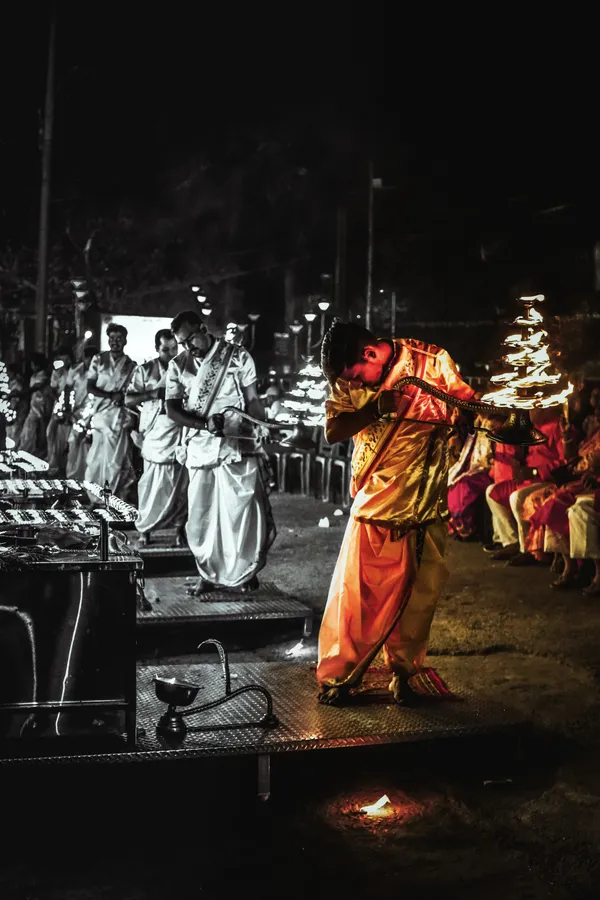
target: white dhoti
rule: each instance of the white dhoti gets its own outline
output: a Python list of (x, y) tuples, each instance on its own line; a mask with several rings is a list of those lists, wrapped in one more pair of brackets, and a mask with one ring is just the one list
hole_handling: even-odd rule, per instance
[[(147, 399), (139, 405), (139, 424), (137, 445), (141, 447), (144, 469), (138, 485), (138, 505), (139, 513), (135, 524), (139, 533), (147, 533), (162, 527), (181, 527), (186, 519), (187, 469), (175, 458), (181, 437), (181, 428), (168, 417), (161, 399)], [(129, 386), (128, 395), (147, 395), (165, 386), (166, 367), (158, 358), (142, 364), (135, 369)]]
[[(131, 457), (129, 430), (125, 427), (126, 419), (124, 411), (119, 407), (112, 406), (95, 413), (92, 423), (92, 443), (87, 456), (85, 479), (103, 487), (107, 481), (112, 493), (124, 499), (135, 478)], [(100, 502), (94, 497), (93, 502)]]
[(186, 501), (187, 471), (185, 467), (176, 462), (157, 463), (144, 460), (144, 470), (138, 485), (138, 504), (139, 514), (135, 524), (139, 533), (146, 533), (158, 528), (179, 527), (184, 523), (186, 515)]
[(187, 539), (195, 558), (200, 577), (210, 583), (227, 587), (238, 587), (247, 582), (265, 566), (268, 549), (274, 536), (269, 502), (258, 458), (249, 455), (238, 462), (225, 463), (208, 468), (190, 468), (189, 473)]
[(90, 444), (85, 435), (72, 428), (68, 441), (68, 448), (66, 468), (66, 475), (67, 479), (83, 480), (85, 477), (87, 462), (87, 458)]
[(570, 556), (574, 559), (600, 559), (600, 517), (594, 509), (594, 493), (578, 495), (575, 503), (568, 511), (570, 539)]

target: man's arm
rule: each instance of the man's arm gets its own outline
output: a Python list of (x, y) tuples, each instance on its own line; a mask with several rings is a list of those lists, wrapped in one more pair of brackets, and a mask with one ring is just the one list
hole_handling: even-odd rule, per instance
[(264, 407), (259, 397), (256, 382), (242, 388), (245, 400), (247, 412), (255, 418), (266, 421), (266, 415)]
[(327, 419), (325, 426), (325, 437), (329, 443), (344, 442), (358, 433), (371, 424), (384, 416), (399, 413), (403, 405), (403, 393), (398, 390), (387, 390), (380, 393), (376, 400), (355, 411), (341, 412)]
[(143, 365), (139, 365), (136, 369), (133, 375), (130, 386), (125, 396), (125, 406), (130, 409), (135, 410), (143, 403), (149, 401), (157, 399), (164, 399), (165, 395), (165, 391), (164, 387), (153, 389), (148, 389), (145, 378), (146, 372)]
[(172, 421), (181, 426), (201, 430), (206, 430), (207, 426), (206, 420), (200, 416), (196, 416), (183, 409), (183, 401), (180, 399), (166, 399), (166, 406), (167, 414)]

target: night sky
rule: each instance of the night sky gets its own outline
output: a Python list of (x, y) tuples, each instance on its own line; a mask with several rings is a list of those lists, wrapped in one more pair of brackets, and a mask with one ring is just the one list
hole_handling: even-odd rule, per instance
[[(372, 154), (377, 174), (397, 189), (381, 201), (379, 228), (393, 235), (439, 233), (444, 239), (487, 235), (516, 228), (532, 211), (570, 204), (573, 228), (592, 234), (596, 228), (598, 201), (597, 98), (594, 93), (593, 56), (586, 49), (583, 23), (571, 40), (563, 21), (555, 35), (536, 31), (524, 37), (521, 23), (488, 19), (444, 22), (427, 14), (419, 22), (393, 4), (333, 4), (249, 5), (222, 3), (209, 13), (207, 5), (165, 4), (132, 13), (125, 4), (82, 5), (62, 2), (59, 9), (53, 211), (63, 203), (97, 206), (114, 201), (154, 202), (164, 189), (165, 173), (195, 154), (220, 155), (224, 140), (260, 130), (271, 135), (284, 123), (302, 135), (298, 153), (309, 172), (321, 145), (317, 137), (326, 129), (334, 163), (338, 155), (357, 185), (363, 185), (366, 160)], [(48, 20), (31, 2), (6, 16), (2, 53), (3, 123), (0, 145), (3, 184), (0, 225), (3, 239), (35, 241), (39, 185), (38, 110), (42, 104)]]

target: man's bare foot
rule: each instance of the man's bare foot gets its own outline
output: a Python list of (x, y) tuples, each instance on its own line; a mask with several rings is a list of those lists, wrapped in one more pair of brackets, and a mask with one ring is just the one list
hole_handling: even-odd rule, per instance
[(536, 565), (537, 561), (533, 555), (529, 553), (524, 553), (520, 552), (507, 561), (507, 565), (512, 567), (513, 566), (518, 567)]
[(587, 596), (600, 596), (600, 582), (594, 579), (589, 586), (583, 589), (583, 594)]
[(576, 588), (579, 582), (578, 577), (572, 573), (568, 572), (561, 575), (549, 585), (554, 589), (559, 590), (566, 590)]
[(491, 560), (502, 561), (510, 560), (519, 554), (519, 547), (518, 543), (505, 546), (499, 550), (491, 554)]
[(250, 593), (256, 591), (259, 587), (259, 581), (257, 576), (253, 576), (250, 580), (241, 587), (241, 593)]
[(186, 536), (185, 534), (185, 530), (183, 527), (178, 529), (176, 534), (175, 541), (175, 548), (183, 548), (187, 546)]
[(150, 541), (150, 532), (140, 533), (138, 540), (138, 547), (145, 547), (149, 545)]
[(392, 694), (395, 702), (403, 706), (408, 707), (416, 705), (420, 699), (419, 695), (412, 690), (408, 684), (408, 676), (401, 676), (398, 674), (394, 674), (390, 683), (388, 689)]
[(345, 686), (341, 685), (339, 686), (323, 686), (317, 696), (318, 702), (325, 705), (336, 706), (342, 706), (347, 704), (349, 700), (349, 689)]
[(197, 597), (213, 591), (217, 588), (213, 584), (200, 578), (197, 583), (193, 587), (189, 587), (186, 589), (186, 593), (192, 596), (196, 596)]
[(551, 573), (559, 575), (563, 573), (564, 567), (564, 561), (561, 555), (555, 552), (553, 559), (551, 567)]

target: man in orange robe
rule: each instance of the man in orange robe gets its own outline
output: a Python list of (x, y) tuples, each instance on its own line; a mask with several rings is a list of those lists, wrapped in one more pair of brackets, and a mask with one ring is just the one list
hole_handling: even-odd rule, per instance
[(334, 573), (320, 631), (318, 668), (319, 702), (335, 705), (343, 705), (381, 649), (392, 674), (390, 690), (398, 703), (410, 704), (420, 693), (447, 694), (447, 689), (435, 671), (423, 667), (435, 607), (448, 575), (444, 562), (450, 407), (411, 384), (400, 391), (393, 389), (399, 380), (411, 374), (459, 399), (472, 400), (476, 394), (462, 379), (448, 353), (434, 345), (415, 340), (380, 340), (360, 325), (336, 320), (322, 343), (322, 368), (332, 388), (326, 406), (326, 437), (330, 443), (354, 439), (351, 492), (354, 502)]

